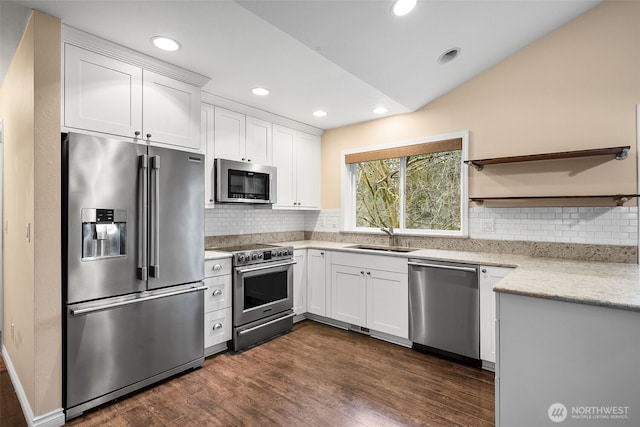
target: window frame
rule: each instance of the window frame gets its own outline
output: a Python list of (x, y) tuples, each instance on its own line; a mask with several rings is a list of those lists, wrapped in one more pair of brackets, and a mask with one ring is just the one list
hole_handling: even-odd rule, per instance
[[(356, 175), (357, 163), (347, 164), (344, 158), (351, 154), (362, 153), (390, 148), (396, 148), (455, 139), (462, 139), (461, 160), (460, 223), (460, 230), (442, 230), (400, 229), (396, 230), (396, 235), (439, 236), (468, 237), (468, 217), (469, 209), (468, 194), (469, 190), (468, 173), (468, 167), (464, 162), (469, 159), (468, 154), (469, 131), (461, 131), (452, 133), (425, 137), (407, 141), (401, 141), (375, 146), (371, 146), (342, 151), (341, 156), (341, 218), (340, 231), (345, 232), (350, 232), (379, 234), (381, 229), (373, 227), (356, 227)], [(405, 196), (403, 190), (400, 195), (401, 199), (401, 224), (405, 224)], [(401, 188), (404, 188), (405, 173), (404, 166), (405, 162), (401, 162)]]

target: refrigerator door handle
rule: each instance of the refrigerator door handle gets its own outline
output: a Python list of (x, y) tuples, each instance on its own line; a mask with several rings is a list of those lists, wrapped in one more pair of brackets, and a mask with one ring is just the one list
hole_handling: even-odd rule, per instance
[(148, 234), (147, 230), (148, 206), (148, 155), (139, 155), (139, 161), (138, 168), (139, 178), (138, 183), (139, 187), (138, 200), (138, 238), (137, 242), (138, 248), (138, 262), (137, 275), (139, 280), (148, 280), (148, 266), (147, 243)]
[(160, 156), (156, 155), (150, 158), (151, 162), (151, 172), (153, 176), (153, 194), (151, 206), (152, 222), (151, 240), (150, 240), (152, 248), (152, 259), (150, 267), (150, 277), (159, 278), (159, 234), (160, 229), (159, 218), (159, 210), (160, 212), (159, 199), (160, 188), (159, 184)]
[(201, 285), (203, 286), (192, 287), (185, 289), (178, 290), (167, 292), (159, 293), (147, 296), (134, 298), (130, 298), (122, 300), (101, 305), (83, 308), (71, 309), (70, 311), (73, 316), (77, 316), (110, 309), (127, 305), (134, 304), (157, 299), (189, 293), (207, 290), (208, 286)]

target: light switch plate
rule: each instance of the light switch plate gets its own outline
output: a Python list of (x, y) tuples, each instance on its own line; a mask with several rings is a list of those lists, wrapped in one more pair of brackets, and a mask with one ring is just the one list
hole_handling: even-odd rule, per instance
[(481, 219), (480, 223), (481, 229), (481, 231), (487, 233), (496, 231), (495, 230), (495, 226), (494, 219)]

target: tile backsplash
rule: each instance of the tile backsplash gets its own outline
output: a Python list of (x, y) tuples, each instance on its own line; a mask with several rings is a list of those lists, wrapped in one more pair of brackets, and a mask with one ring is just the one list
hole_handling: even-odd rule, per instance
[[(638, 245), (638, 207), (552, 207), (518, 208), (492, 208), (474, 207), (469, 209), (469, 236), (473, 239), (595, 244), (607, 245), (634, 246)], [(205, 236), (237, 235), (298, 231), (321, 232), (340, 232), (340, 209), (331, 209), (316, 211), (274, 210), (269, 207), (254, 205), (233, 205), (217, 205), (215, 209), (205, 209)]]

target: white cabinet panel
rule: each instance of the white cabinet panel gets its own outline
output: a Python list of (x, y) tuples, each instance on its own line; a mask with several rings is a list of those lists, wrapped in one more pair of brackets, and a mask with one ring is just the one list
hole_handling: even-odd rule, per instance
[(161, 75), (121, 61), (86, 50), (70, 44), (65, 44), (63, 109), (64, 113), (63, 127), (139, 139), (152, 143), (167, 144), (182, 149), (203, 152), (200, 137), (200, 89), (195, 86)]
[(245, 126), (246, 120), (245, 115), (228, 110), (219, 107), (215, 107), (214, 132), (215, 158), (224, 158), (238, 161), (242, 161), (244, 157), (245, 134), (246, 130)]
[(296, 132), (291, 129), (276, 125), (273, 125), (273, 164), (277, 169), (277, 206), (293, 207), (296, 198), (295, 159), (294, 155), (295, 139)]
[(298, 207), (316, 209), (320, 209), (321, 186), (320, 182), (321, 172), (321, 146), (319, 138), (316, 136), (298, 132), (296, 151), (296, 169), (297, 167), (296, 180), (297, 188), (296, 188)]
[(327, 294), (326, 275), (326, 271), (327, 265), (325, 251), (321, 250), (309, 249), (307, 256), (307, 312), (322, 316), (327, 316), (326, 303)]
[(332, 265), (331, 276), (331, 318), (360, 326), (366, 326), (366, 295), (367, 289), (364, 269), (355, 267), (338, 265)]
[(408, 307), (408, 275), (399, 273), (373, 270), (368, 270), (366, 274), (367, 276), (367, 327), (371, 329), (407, 339), (408, 339), (409, 320)]
[(137, 131), (141, 136), (142, 128), (142, 69), (71, 45), (65, 44), (64, 94), (64, 126), (74, 128), (88, 130), (133, 138)]
[(203, 103), (201, 105), (201, 145), (205, 150), (205, 208), (212, 208), (215, 206), (214, 167), (214, 157), (215, 159), (214, 148), (213, 130), (214, 122), (214, 106)]
[(278, 169), (277, 203), (273, 208), (320, 209), (321, 187), (320, 183), (321, 163), (321, 146), (319, 137), (301, 132), (281, 126), (273, 125), (273, 163)]
[(204, 266), (205, 272), (204, 278), (222, 275), (230, 275), (232, 272), (232, 260), (231, 256), (226, 258), (219, 259), (205, 260)]
[(514, 269), (508, 268), (481, 266), (479, 283), (480, 291), (480, 359), (490, 362), (495, 363), (496, 359), (495, 321), (496, 317), (496, 308), (495, 304), (496, 298), (492, 288), (503, 278)]
[(232, 281), (231, 276), (230, 274), (207, 278), (203, 281), (206, 286), (204, 310), (205, 313), (223, 308), (230, 307), (232, 303), (231, 296), (231, 288), (232, 290), (231, 281)]
[(196, 151), (204, 151), (200, 139), (200, 89), (193, 86), (158, 74), (144, 69), (143, 74), (143, 114), (144, 138), (151, 141), (174, 145)]
[(207, 348), (231, 340), (232, 322), (232, 310), (231, 307), (214, 311), (213, 312), (205, 313), (204, 324), (204, 347)]
[(299, 250), (294, 250), (293, 258), (296, 263), (293, 268), (293, 310), (296, 315), (303, 315), (307, 310), (307, 272), (306, 249), (301, 249)]
[(245, 160), (254, 163), (264, 165), (272, 165), (272, 123), (248, 116), (247, 115), (246, 121)]

